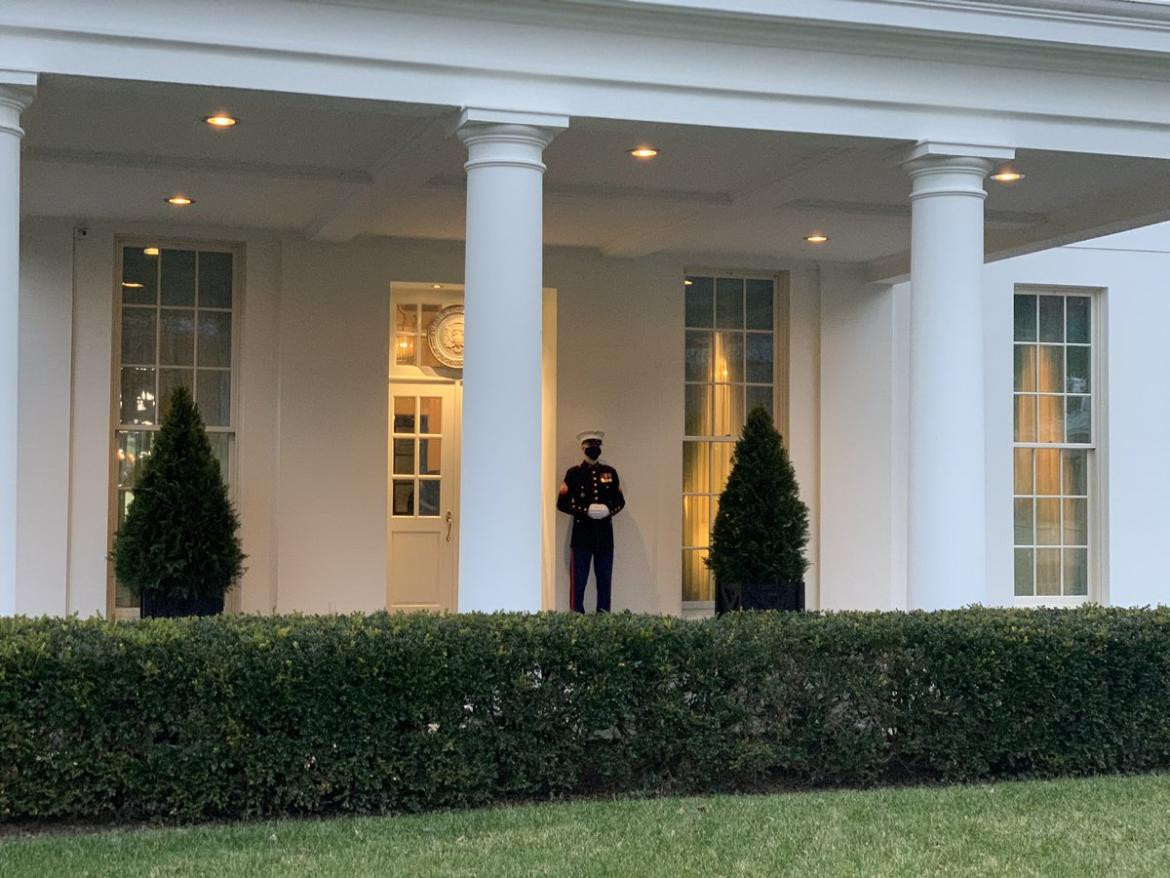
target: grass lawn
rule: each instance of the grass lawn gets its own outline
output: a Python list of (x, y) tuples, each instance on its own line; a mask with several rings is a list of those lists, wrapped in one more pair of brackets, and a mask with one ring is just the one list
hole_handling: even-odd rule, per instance
[(421, 816), (268, 822), (172, 829), (109, 830), (78, 834), (10, 835), (0, 839), (0, 876), (33, 876), (332, 876), (448, 875), (457, 876), (800, 876), (804, 878), (949, 875), (1086, 876), (1170, 875), (1170, 775), (948, 787), (534, 805)]

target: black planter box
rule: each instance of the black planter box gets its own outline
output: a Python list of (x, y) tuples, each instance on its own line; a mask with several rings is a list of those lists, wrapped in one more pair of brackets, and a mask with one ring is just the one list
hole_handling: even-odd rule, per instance
[(224, 596), (189, 598), (176, 598), (144, 593), (141, 597), (141, 617), (146, 618), (158, 618), (192, 616), (209, 616), (221, 614), (224, 608)]
[(716, 590), (716, 612), (719, 616), (728, 611), (743, 610), (767, 610), (802, 611), (805, 607), (805, 588), (803, 580), (777, 583), (756, 583), (719, 585)]

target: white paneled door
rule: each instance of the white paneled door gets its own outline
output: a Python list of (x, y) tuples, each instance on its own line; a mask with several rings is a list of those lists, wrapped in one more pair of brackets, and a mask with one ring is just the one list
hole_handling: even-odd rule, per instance
[(389, 500), (388, 519), (388, 605), (391, 610), (453, 611), (457, 609), (456, 568), (458, 540), (459, 385), (455, 383), (411, 382), (390, 382)]

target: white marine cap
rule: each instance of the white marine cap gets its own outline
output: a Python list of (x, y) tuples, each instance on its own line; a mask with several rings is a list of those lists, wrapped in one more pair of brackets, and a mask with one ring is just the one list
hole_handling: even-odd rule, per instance
[(596, 441), (600, 443), (604, 440), (605, 432), (593, 430), (589, 430), (578, 433), (576, 437), (578, 444), (582, 444), (589, 441)]

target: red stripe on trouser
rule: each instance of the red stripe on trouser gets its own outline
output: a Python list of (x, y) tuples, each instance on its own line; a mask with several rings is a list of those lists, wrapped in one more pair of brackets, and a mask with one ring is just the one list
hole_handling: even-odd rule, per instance
[(576, 611), (575, 600), (575, 551), (571, 549), (570, 552), (570, 589), (569, 602), (571, 611)]

